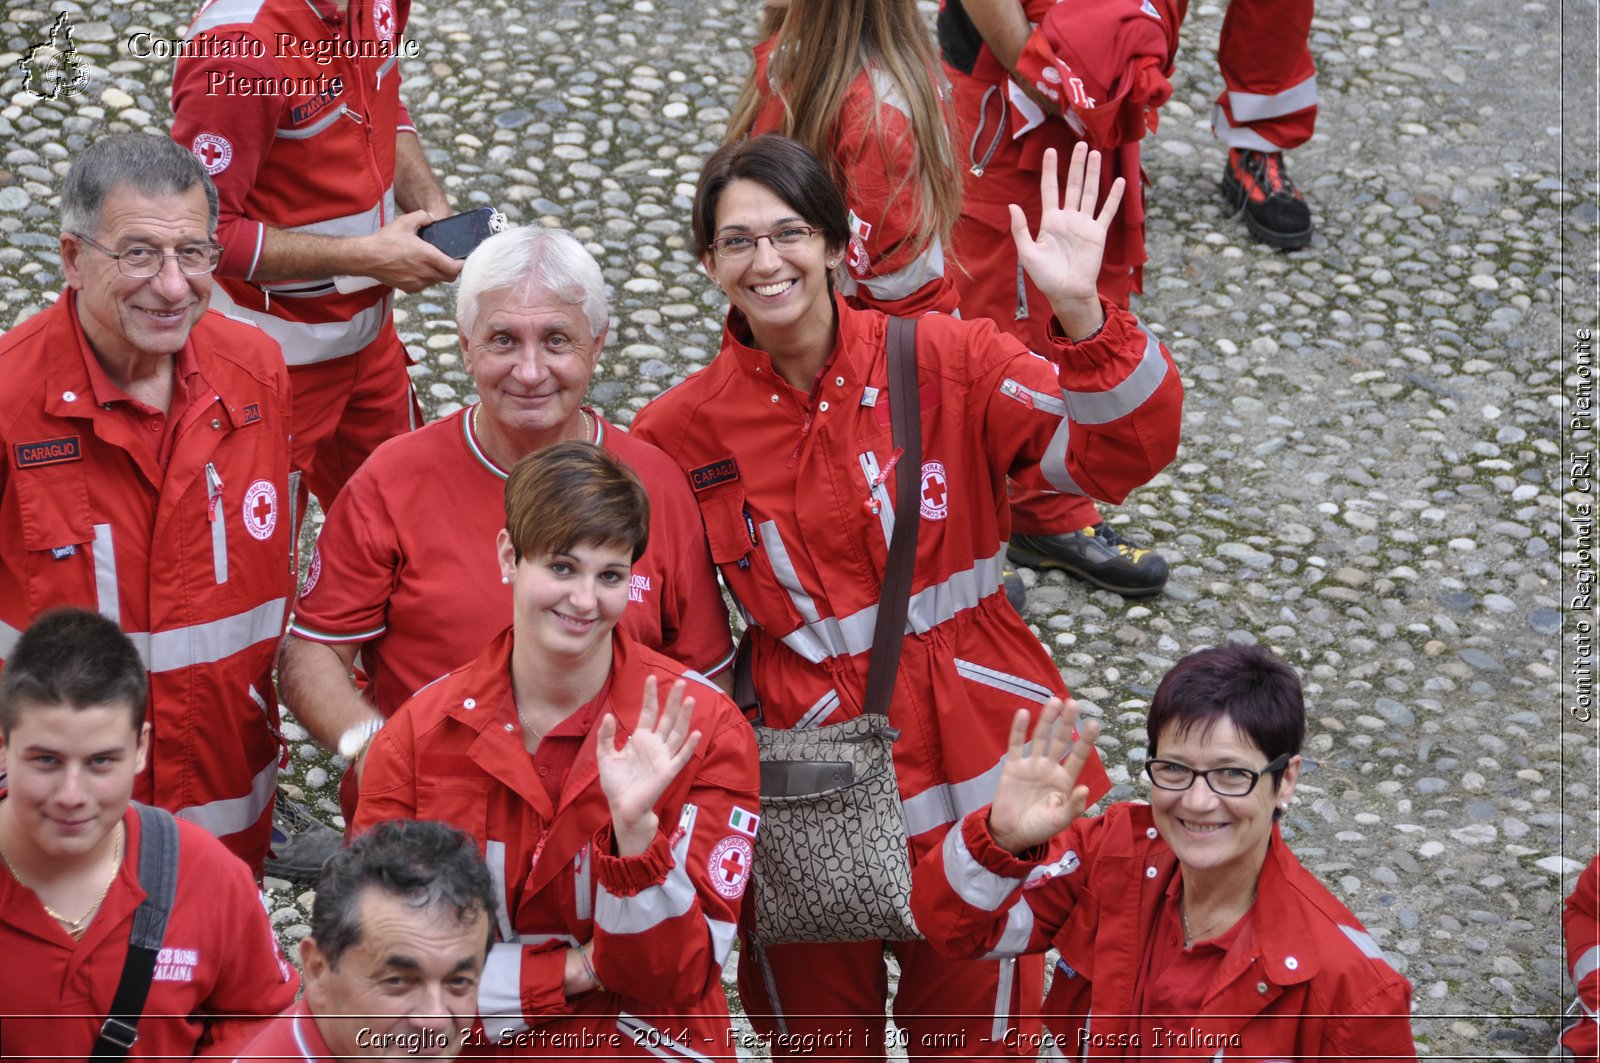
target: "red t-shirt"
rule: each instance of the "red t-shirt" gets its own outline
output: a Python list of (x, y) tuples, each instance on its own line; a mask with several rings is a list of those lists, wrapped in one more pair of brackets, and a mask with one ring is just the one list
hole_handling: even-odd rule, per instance
[(1230, 978), (1222, 976), (1231, 950), (1243, 945), (1242, 957), (1251, 955), (1252, 916), (1248, 913), (1223, 932), (1185, 948), (1181, 916), (1182, 874), (1173, 876), (1156, 923), (1137, 997), (1141, 1017), (1135, 1025), (1143, 1052), (1139, 1058), (1158, 1059), (1184, 1057), (1183, 1039), (1191, 1035), (1191, 1018), (1201, 1014), (1214, 987), (1226, 985)]
[[(255, 1035), (263, 1020), (254, 1016), (278, 1012), (293, 1002), (300, 978), (283, 956), (250, 870), (205, 830), (180, 820), (178, 889), (130, 1058), (188, 1059), (198, 1053), (231, 1055)], [(124, 965), (134, 912), (146, 896), (138, 880), (139, 816), (131, 805), (123, 818), (125, 833), (123, 865), (82, 939), (75, 942), (44, 909), (37, 896), (0, 867), (0, 1007), (10, 1014), (0, 1022), (0, 1053), (6, 1058), (87, 1059), (111, 1004)]]
[[(290, 631), (313, 642), (361, 644), (361, 664), (370, 679), (366, 695), (387, 718), (427, 683), (470, 661), (512, 620), (512, 590), (501, 583), (495, 543), (504, 523), (504, 486), (508, 473), (488, 459), (472, 433), (470, 407), (380, 446), (357, 471), (335, 504), (320, 535)], [(708, 676), (727, 668), (732, 656), (731, 633), (698, 508), (682, 470), (661, 451), (595, 416), (599, 444), (635, 469), (652, 502), (648, 547), (632, 569), (629, 604), (620, 623), (635, 639)]]

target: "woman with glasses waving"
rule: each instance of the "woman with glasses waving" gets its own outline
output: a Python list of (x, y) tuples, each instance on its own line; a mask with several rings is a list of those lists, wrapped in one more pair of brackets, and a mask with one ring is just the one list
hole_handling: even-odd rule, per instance
[(1261, 647), (1229, 644), (1186, 656), (1162, 679), (1147, 719), (1150, 804), (1118, 803), (1096, 818), (1080, 819), (1089, 795), (1078, 778), (1097, 728), (1086, 722), (1081, 740), (1070, 740), (1078, 705), (1053, 701), (1044, 708), (1027, 746), (1028, 715), (1017, 712), (992, 806), (972, 813), (947, 834), (940, 851), (915, 869), (912, 911), (931, 942), (950, 955), (1061, 953), (1044, 1016), (1059, 1049), (1072, 1059), (1231, 1059), (1413, 1060), (1409, 983), (1386, 963), (1376, 942), (1349, 911), (1290, 853), (1277, 828), (1301, 773), (1306, 710), (1295, 671)]
[[(885, 315), (850, 307), (830, 281), (850, 239), (844, 198), (822, 161), (794, 140), (766, 134), (726, 146), (707, 160), (694, 199), (694, 235), (702, 265), (732, 303), (720, 352), (712, 363), (641, 410), (632, 431), (674, 457), (689, 474), (719, 571), (749, 620), (743, 652), (769, 728), (811, 728), (862, 715), (873, 633), (893, 530), (899, 521), (920, 521), (907, 624), (889, 716), (901, 733), (893, 757), (914, 859), (934, 850), (952, 821), (990, 801), (1012, 712), (1065, 692), (1056, 665), (1001, 592), (1007, 476), (1116, 499), (1166, 465), (1176, 449), (1182, 386), (1165, 353), (1124, 310), (1104, 305), (1094, 291), (1103, 237), (1120, 189), (1097, 211), (1097, 157), (1080, 151), (1070, 164), (1063, 206), (1052, 155), (1040, 193), (1049, 205), (1038, 238), (1018, 227), (1019, 252), (1053, 299), (1060, 330), (1039, 357), (989, 323), (929, 313), (918, 320), (915, 343), (922, 444), (911, 497), (895, 497), (895, 469), (902, 455), (891, 428), (890, 405), (902, 400), (889, 383)], [(825, 1046), (820, 1058), (883, 1058), (887, 980), (883, 942), (747, 947), (739, 967), (741, 1001), (780, 1059), (797, 1043)], [(1042, 961), (944, 960), (919, 941), (893, 943), (902, 968), (893, 1011), (911, 1057), (1004, 1057), (1018, 1052), (1000, 1041), (1019, 1014), (1035, 1015), (1042, 985)], [(1109, 788), (1096, 762), (1094, 797)]]

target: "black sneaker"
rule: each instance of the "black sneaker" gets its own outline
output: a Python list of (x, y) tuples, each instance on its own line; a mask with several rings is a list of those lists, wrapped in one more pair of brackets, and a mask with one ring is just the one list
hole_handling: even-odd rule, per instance
[(1003, 567), (1002, 576), (1002, 582), (1007, 600), (1018, 614), (1022, 614), (1026, 599), (1026, 588), (1020, 576), (1010, 564)]
[(1269, 153), (1235, 148), (1230, 150), (1221, 186), (1224, 197), (1235, 211), (1243, 210), (1247, 227), (1260, 240), (1278, 248), (1293, 249), (1305, 247), (1311, 240), (1313, 227), (1309, 205), (1286, 173), (1282, 152)]
[(1103, 521), (1073, 533), (1057, 535), (1012, 535), (1006, 555), (1014, 564), (1037, 568), (1060, 570), (1125, 597), (1140, 597), (1159, 593), (1167, 582), (1168, 570), (1166, 560), (1153, 550), (1138, 546)]
[(299, 884), (315, 884), (324, 864), (342, 845), (343, 837), (339, 832), (324, 824), (303, 804), (293, 801), (280, 791), (277, 795), (272, 820), (273, 825), (271, 850), (265, 862), (265, 874)]

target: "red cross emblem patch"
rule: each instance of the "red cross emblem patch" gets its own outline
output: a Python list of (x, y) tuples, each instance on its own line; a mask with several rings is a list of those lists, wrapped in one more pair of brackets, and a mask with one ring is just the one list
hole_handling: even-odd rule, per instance
[(233, 155), (232, 145), (227, 139), (219, 135), (210, 133), (199, 133), (192, 143), (191, 150), (208, 174), (213, 176), (225, 170), (231, 162)]
[(921, 473), (920, 512), (922, 517), (927, 520), (943, 520), (947, 518), (949, 506), (949, 485), (945, 467), (942, 462), (930, 461), (923, 464)]
[(392, 42), (395, 30), (395, 20), (392, 3), (388, 0), (375, 0), (373, 7), (373, 24), (378, 36), (386, 42)]
[(753, 862), (753, 849), (749, 838), (735, 835), (726, 837), (713, 848), (708, 859), (708, 870), (713, 888), (726, 899), (736, 900), (743, 895)]
[(244, 494), (242, 508), (243, 523), (249, 534), (258, 541), (265, 541), (273, 535), (278, 517), (278, 499), (275, 485), (266, 480), (257, 480), (248, 487)]

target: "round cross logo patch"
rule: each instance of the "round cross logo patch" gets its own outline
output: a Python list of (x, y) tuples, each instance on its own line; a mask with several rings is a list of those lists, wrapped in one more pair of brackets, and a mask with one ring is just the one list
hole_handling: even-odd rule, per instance
[(375, 0), (372, 16), (374, 28), (381, 39), (386, 42), (393, 42), (396, 27), (393, 6), (390, 0)]
[(923, 464), (921, 475), (920, 512), (923, 518), (929, 520), (943, 520), (948, 516), (949, 500), (949, 487), (945, 468), (942, 462), (930, 461)]
[(302, 597), (310, 594), (315, 587), (320, 577), (322, 565), (320, 553), (320, 544), (314, 547), (308, 572), (300, 593)]
[(753, 848), (748, 838), (736, 835), (726, 837), (713, 848), (708, 859), (708, 869), (713, 887), (724, 898), (734, 900), (742, 896), (749, 876), (753, 861)]
[(274, 533), (278, 517), (278, 500), (275, 486), (267, 480), (257, 480), (248, 487), (243, 496), (242, 515), (245, 528), (254, 539), (262, 541), (269, 539)]
[(210, 133), (200, 133), (194, 139), (191, 149), (208, 174), (215, 175), (226, 169), (231, 162), (233, 155), (232, 145), (227, 139), (219, 135)]

